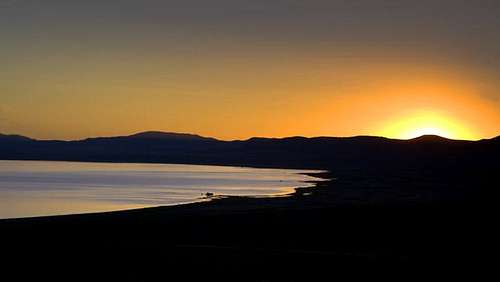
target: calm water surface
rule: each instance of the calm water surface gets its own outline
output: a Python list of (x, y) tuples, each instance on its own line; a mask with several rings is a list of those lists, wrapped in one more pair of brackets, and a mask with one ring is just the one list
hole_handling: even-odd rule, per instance
[(201, 195), (208, 192), (220, 195), (265, 196), (282, 195), (293, 191), (293, 188), (311, 186), (303, 181), (318, 179), (300, 174), (306, 172), (314, 172), (309, 170), (261, 169), (249, 168), (217, 166), (166, 164), (138, 164), (26, 161), (0, 161), (0, 218), (11, 218), (109, 211), (177, 204), (206, 200)]

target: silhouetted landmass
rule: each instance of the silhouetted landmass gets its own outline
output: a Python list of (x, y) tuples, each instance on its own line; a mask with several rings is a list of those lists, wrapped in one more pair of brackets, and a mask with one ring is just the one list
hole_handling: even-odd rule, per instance
[(34, 140), (24, 136), (18, 135), (9, 135), (1, 134), (0, 132), (0, 142), (5, 143), (12, 143), (30, 141), (34, 141)]
[(341, 138), (335, 137), (325, 137), (307, 138), (303, 137), (275, 138), (253, 138), (243, 141), (222, 141), (197, 135), (156, 132), (145, 132), (129, 136), (93, 138), (76, 141), (51, 141), (35, 140), (20, 136), (0, 135), (0, 159), (35, 160), (97, 161), (114, 162), (147, 162), (203, 164), (237, 165), (267, 167), (316, 168), (351, 167), (356, 168), (381, 164), (385, 167), (395, 165), (399, 167), (402, 163), (406, 166), (428, 164), (463, 165), (459, 162), (481, 159), (481, 163), (489, 164), (495, 161), (500, 143), (499, 138), (474, 142), (470, 141), (449, 140), (438, 136), (424, 136), (409, 140), (397, 140), (379, 137), (362, 136)]
[[(454, 276), (479, 280), (495, 263), (489, 258), (498, 239), (495, 235), (500, 165), (500, 137), (477, 141), (451, 140), (437, 136), (424, 136), (410, 140), (398, 140), (366, 136), (343, 138), (327, 137), (253, 138), (242, 141), (222, 141), (195, 135), (154, 132), (147, 132), (130, 136), (85, 139), (80, 141), (42, 141), (16, 136), (0, 135), (0, 159), (189, 163), (294, 168), (311, 168), (329, 170), (318, 175), (331, 180), (318, 183), (316, 188), (298, 188), (292, 196), (283, 198), (254, 198), (234, 197), (215, 200), (205, 203), (96, 214), (12, 220), (0, 220), (1, 242), (9, 242), (3, 253), (33, 265), (42, 264), (41, 272), (52, 278), (54, 273), (43, 262), (77, 273), (94, 278), (97, 271), (105, 271), (107, 280), (162, 280), (174, 275), (183, 275), (184, 279), (242, 281), (331, 281), (346, 275), (353, 277), (395, 276), (399, 281), (432, 277), (447, 280)], [(57, 259), (45, 261), (46, 254), (53, 254)], [(82, 259), (87, 254), (91, 259)]]

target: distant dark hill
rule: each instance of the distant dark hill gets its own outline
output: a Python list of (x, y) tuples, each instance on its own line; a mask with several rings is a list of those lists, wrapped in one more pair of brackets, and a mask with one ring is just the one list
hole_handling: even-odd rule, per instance
[(233, 165), (268, 167), (301, 168), (387, 170), (393, 167), (441, 168), (450, 171), (455, 167), (472, 166), (476, 169), (497, 167), (497, 161), (500, 157), (500, 138), (476, 141), (451, 140), (437, 136), (423, 136), (409, 140), (400, 140), (368, 136), (346, 137), (324, 137), (252, 138), (241, 141), (225, 141), (189, 134), (157, 132), (144, 132), (128, 136), (92, 138), (76, 141), (59, 141), (37, 140), (15, 135), (0, 135), (0, 159), (37, 160), (60, 160), (83, 161), (177, 163)]
[(1, 134), (0, 132), (0, 142), (21, 142), (32, 141), (34, 140), (27, 137), (19, 135), (9, 135)]
[(158, 140), (169, 141), (214, 141), (217, 139), (204, 137), (197, 135), (193, 134), (181, 133), (163, 132), (157, 131), (146, 131), (148, 132), (143, 132), (127, 136), (111, 137), (90, 138), (83, 140), (85, 141), (108, 140), (123, 140), (121, 141), (130, 140), (155, 140), (160, 141)]
[[(410, 140), (417, 142), (448, 142), (452, 141), (452, 140), (436, 135), (423, 135)], [(454, 141), (456, 141), (455, 139)], [(463, 140), (462, 142), (464, 142)]]

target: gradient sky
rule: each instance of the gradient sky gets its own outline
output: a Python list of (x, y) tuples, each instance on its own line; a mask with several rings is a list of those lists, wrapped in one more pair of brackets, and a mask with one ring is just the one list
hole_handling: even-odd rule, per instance
[(112, 0), (0, 0), (0, 132), (21, 134), (44, 139), (77, 139), (90, 136), (121, 135), (148, 130), (187, 132), (227, 139), (243, 139), (253, 136), (327, 135), (332, 136), (377, 135), (409, 139), (418, 134), (434, 133), (461, 139), (489, 138), (500, 134), (500, 1), (426, 0), (413, 1), (339, 0)]

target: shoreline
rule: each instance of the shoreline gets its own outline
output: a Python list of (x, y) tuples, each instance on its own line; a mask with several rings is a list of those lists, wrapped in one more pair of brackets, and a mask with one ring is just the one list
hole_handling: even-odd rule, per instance
[[(300, 172), (296, 173), (316, 178), (319, 180), (310, 180), (302, 181), (302, 183), (311, 183), (314, 185), (294, 187), (291, 191), (278, 194), (268, 195), (242, 196), (221, 195), (216, 194), (212, 197), (200, 198), (200, 200), (183, 203), (150, 207), (135, 208), (129, 209), (109, 211), (67, 214), (55, 215), (47, 215), (13, 218), (0, 218), (0, 224), (27, 221), (35, 221), (56, 220), (65, 217), (90, 217), (115, 215), (120, 216), (121, 214), (134, 213), (144, 211), (149, 212), (158, 209), (164, 209), (180, 207), (189, 207), (195, 209), (200, 205), (208, 203), (212, 203), (214, 205), (224, 205), (223, 201), (227, 201), (239, 199), (255, 199), (257, 200), (296, 197), (298, 193), (312, 189), (317, 189), (320, 183), (330, 181), (333, 179), (328, 178), (329, 171), (325, 170), (318, 170), (318, 172)], [(260, 167), (255, 167), (241, 166), (237, 168), (262, 168)], [(268, 168), (271, 169), (276, 169), (295, 170), (295, 169), (281, 168)], [(297, 170), (311, 170), (309, 169), (296, 169)], [(140, 165), (145, 163), (136, 163)], [(226, 167), (235, 167), (227, 165)], [(127, 165), (131, 163), (123, 163)], [(193, 164), (185, 164), (189, 166)]]

